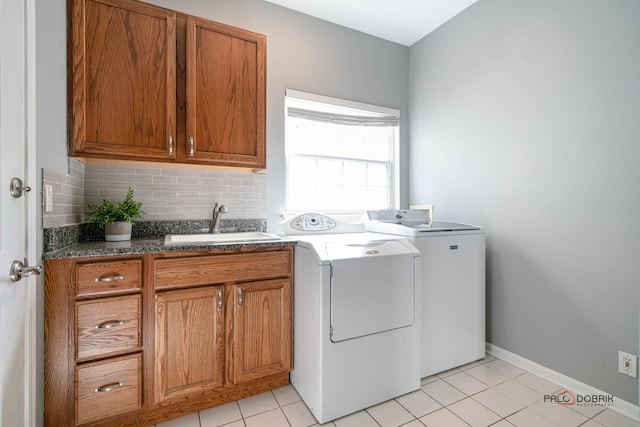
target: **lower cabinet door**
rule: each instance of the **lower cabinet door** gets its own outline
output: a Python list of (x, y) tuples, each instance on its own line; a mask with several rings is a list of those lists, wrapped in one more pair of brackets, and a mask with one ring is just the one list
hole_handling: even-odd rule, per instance
[(234, 285), (233, 324), (233, 346), (230, 358), (229, 377), (232, 383), (236, 384), (275, 374), (291, 371), (292, 366), (292, 326), (291, 279), (278, 279)]
[(223, 286), (161, 292), (156, 294), (155, 398), (156, 403), (194, 394), (198, 394), (223, 386), (224, 376), (223, 314)]
[(140, 408), (142, 400), (141, 388), (141, 355), (139, 354), (110, 359), (101, 362), (89, 363), (77, 366), (75, 374), (76, 382), (76, 425), (82, 424), (129, 412)]

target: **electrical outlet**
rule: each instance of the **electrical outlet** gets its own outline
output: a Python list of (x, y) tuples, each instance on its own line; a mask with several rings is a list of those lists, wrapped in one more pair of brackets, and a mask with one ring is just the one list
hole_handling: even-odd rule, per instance
[(619, 352), (619, 372), (637, 379), (637, 356), (633, 355), (620, 351)]

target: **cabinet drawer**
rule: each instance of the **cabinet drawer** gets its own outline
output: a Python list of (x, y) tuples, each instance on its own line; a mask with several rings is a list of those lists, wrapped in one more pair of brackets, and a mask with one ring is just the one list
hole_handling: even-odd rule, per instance
[(292, 264), (289, 250), (273, 252), (219, 255), (155, 260), (155, 288), (172, 288), (176, 287), (246, 281), (289, 276), (292, 270)]
[(95, 363), (87, 364), (76, 367), (76, 424), (81, 424), (124, 413), (135, 410), (141, 407), (141, 354), (128, 356)]
[(141, 286), (142, 264), (142, 260), (130, 260), (126, 261), (102, 262), (95, 263), (79, 264), (76, 268), (76, 276), (77, 282), (76, 291), (78, 296), (85, 295), (98, 295), (133, 289), (139, 289)]
[(136, 348), (141, 346), (141, 295), (131, 295), (126, 297), (106, 298), (80, 302), (76, 303), (76, 324), (77, 338), (76, 359), (83, 359)]

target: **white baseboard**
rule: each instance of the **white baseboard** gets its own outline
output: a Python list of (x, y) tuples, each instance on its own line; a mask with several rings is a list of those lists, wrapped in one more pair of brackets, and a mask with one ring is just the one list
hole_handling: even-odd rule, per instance
[[(493, 356), (560, 386), (575, 393), (583, 395), (604, 395), (609, 394), (551, 369), (494, 345), (490, 343), (486, 343), (486, 352)], [(638, 406), (614, 396), (614, 404), (609, 408), (623, 415), (636, 421), (640, 419)]]

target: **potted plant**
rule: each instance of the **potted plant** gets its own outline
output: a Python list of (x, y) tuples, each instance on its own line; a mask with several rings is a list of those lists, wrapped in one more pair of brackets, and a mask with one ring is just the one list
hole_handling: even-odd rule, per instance
[(131, 231), (133, 221), (142, 217), (145, 212), (141, 209), (143, 202), (138, 202), (133, 199), (133, 189), (129, 186), (124, 201), (118, 201), (114, 203), (108, 200), (103, 200), (101, 204), (89, 204), (88, 206), (91, 211), (88, 220), (92, 222), (96, 222), (100, 228), (105, 228), (105, 241), (125, 241), (131, 239)]

